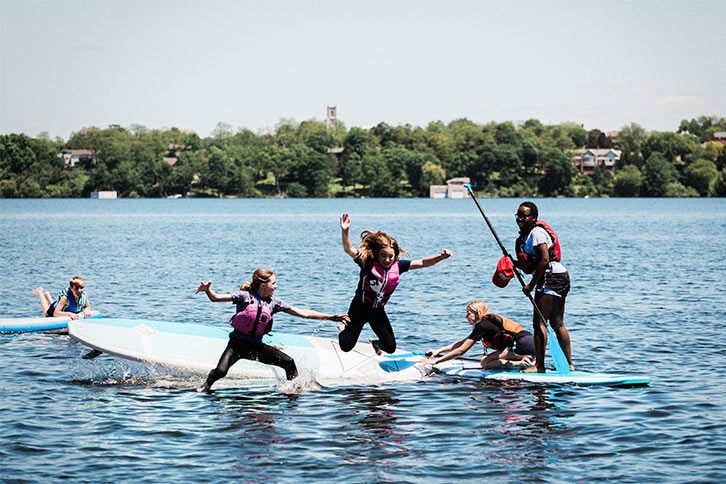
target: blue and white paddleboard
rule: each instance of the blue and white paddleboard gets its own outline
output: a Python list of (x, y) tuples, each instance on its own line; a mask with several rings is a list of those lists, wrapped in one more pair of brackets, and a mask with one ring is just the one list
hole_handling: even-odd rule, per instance
[(566, 373), (559, 373), (555, 371), (549, 371), (545, 373), (523, 373), (518, 371), (496, 370), (485, 370), (480, 367), (478, 360), (466, 359), (456, 359), (447, 361), (435, 366), (434, 370), (448, 375), (461, 377), (502, 381), (524, 381), (533, 383), (550, 384), (589, 385), (614, 386), (642, 386), (650, 383), (650, 378), (643, 376), (628, 374), (616, 374), (594, 373), (579, 371), (570, 371)]
[[(66, 333), (68, 324), (71, 319), (70, 317), (30, 317), (26, 318), (4, 318), (0, 319), (0, 333), (33, 332), (43, 332)], [(102, 318), (101, 311), (91, 311), (91, 318)]]
[[(615, 374), (595, 373), (580, 371), (569, 371), (565, 373), (559, 373), (555, 371), (549, 371), (545, 373), (524, 373), (512, 370), (486, 370), (481, 368), (479, 360), (463, 358), (446, 361), (433, 367), (427, 366), (434, 373), (466, 378), (505, 381), (522, 381), (541, 384), (556, 384), (598, 386), (642, 386), (650, 384), (650, 379), (644, 376), (628, 374)], [(420, 360), (424, 357), (423, 353), (412, 353), (408, 355), (390, 355), (380, 364), (401, 369), (408, 365), (423, 366)]]
[[(214, 368), (227, 344), (230, 328), (159, 321), (122, 319), (88, 319), (68, 322), (69, 334), (80, 343), (105, 353), (130, 360), (192, 374), (205, 375)], [(354, 380), (358, 383), (415, 380), (422, 378), (430, 372), (431, 367), (403, 359), (412, 353), (397, 352), (398, 358), (377, 355), (369, 344), (359, 343), (349, 352), (341, 351), (337, 340), (275, 332), (264, 336), (263, 341), (278, 348), (294, 359), (299, 371), (310, 370), (318, 381), (333, 380)], [(280, 368), (248, 360), (240, 360), (231, 367), (227, 376), (234, 379), (265, 378), (285, 379), (285, 372)]]

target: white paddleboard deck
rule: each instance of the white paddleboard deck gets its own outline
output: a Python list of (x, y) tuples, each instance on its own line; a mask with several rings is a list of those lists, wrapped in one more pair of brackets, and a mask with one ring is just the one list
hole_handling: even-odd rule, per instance
[[(188, 373), (206, 376), (216, 365), (228, 342), (231, 329), (210, 326), (159, 321), (122, 319), (87, 319), (68, 322), (69, 334), (80, 343), (108, 354), (142, 363)], [(360, 342), (349, 352), (341, 351), (337, 340), (323, 338), (282, 333), (272, 333), (264, 336), (263, 342), (276, 347), (294, 359), (299, 371), (310, 370), (318, 381), (331, 380), (355, 380), (359, 382), (407, 381), (420, 379), (430, 373), (430, 367), (401, 359), (401, 365), (386, 363), (390, 358), (376, 354), (370, 344)], [(226, 377), (234, 379), (267, 378), (285, 379), (284, 369), (244, 359), (234, 364)], [(397, 354), (405, 355), (400, 350)]]
[[(39, 331), (42, 332), (67, 333), (68, 322), (71, 321), (71, 317), (28, 317), (26, 318), (0, 318), (0, 333), (8, 333), (31, 332)], [(91, 318), (102, 318), (100, 311), (91, 311)]]

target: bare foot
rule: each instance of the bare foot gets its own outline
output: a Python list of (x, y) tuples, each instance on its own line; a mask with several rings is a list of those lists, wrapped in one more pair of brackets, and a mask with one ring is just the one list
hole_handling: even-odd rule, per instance
[(380, 344), (379, 340), (369, 339), (369, 341), (377, 355), (382, 355), (383, 352), (381, 347)]
[(570, 371), (575, 371), (575, 367), (574, 364), (571, 364), (569, 365)]
[(196, 387), (196, 391), (199, 393), (206, 392), (208, 393), (211, 392), (211, 387), (207, 384), (206, 380), (202, 385), (197, 388)]
[(39, 296), (43, 295), (43, 287), (39, 287), (35, 289), (29, 292), (31, 293), (29, 294)]
[(536, 366), (532, 366), (521, 371), (523, 373), (534, 373), (536, 372), (541, 373), (545, 373), (545, 370), (543, 369), (540, 371)]

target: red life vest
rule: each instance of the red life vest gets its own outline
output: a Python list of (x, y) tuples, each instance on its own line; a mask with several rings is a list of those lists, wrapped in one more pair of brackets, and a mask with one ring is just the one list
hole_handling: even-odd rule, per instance
[(272, 320), (272, 315), (268, 304), (259, 300), (250, 292), (250, 301), (244, 309), (236, 314), (231, 320), (231, 324), (234, 329), (248, 336), (261, 337), (267, 332), (269, 324)]
[(494, 313), (487, 313), (484, 317), (496, 326), (501, 329), (499, 333), (493, 335), (490, 341), (482, 340), (482, 343), (485, 347), (501, 351), (514, 345), (514, 336), (524, 330), (518, 323), (517, 323), (512, 320)]
[(369, 273), (362, 277), (362, 289), (363, 301), (372, 305), (373, 308), (383, 307), (389, 299), (399, 283), (399, 276), (400, 274), (398, 261), (393, 262), (390, 268), (386, 271), (377, 260), (373, 265), (372, 269), (378, 274), (382, 276), (381, 281)]
[[(524, 253), (524, 241), (531, 231), (525, 234), (520, 234), (515, 243), (515, 251), (517, 255), (517, 266), (529, 275), (535, 270), (538, 262), (537, 256)], [(537, 220), (534, 227), (541, 227), (546, 231), (552, 240), (553, 245), (548, 248), (550, 261), (561, 261), (561, 251), (557, 236), (553, 229), (545, 222), (541, 220)]]

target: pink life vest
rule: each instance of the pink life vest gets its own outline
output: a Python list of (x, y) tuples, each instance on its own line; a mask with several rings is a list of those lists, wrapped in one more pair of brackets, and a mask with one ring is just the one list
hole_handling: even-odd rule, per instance
[(236, 314), (231, 320), (231, 324), (234, 329), (248, 336), (261, 337), (265, 334), (269, 324), (272, 320), (272, 316), (269, 305), (259, 300), (250, 292), (250, 301), (244, 309)]
[(371, 269), (383, 277), (380, 281), (370, 274), (363, 275), (363, 301), (372, 305), (373, 308), (382, 308), (387, 302), (399, 283), (399, 264), (396, 260), (387, 271), (376, 261)]

